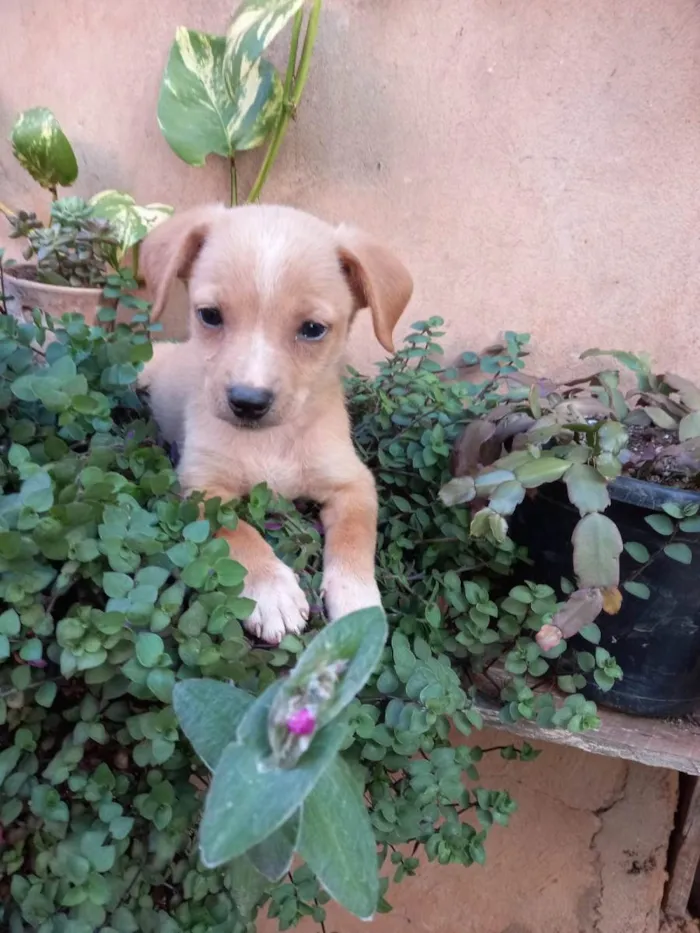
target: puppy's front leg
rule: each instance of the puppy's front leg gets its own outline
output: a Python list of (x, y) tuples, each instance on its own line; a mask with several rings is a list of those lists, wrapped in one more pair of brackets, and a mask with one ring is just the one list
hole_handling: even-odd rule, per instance
[(333, 620), (356, 610), (381, 605), (381, 599), (375, 578), (375, 560), (377, 516), (378, 509), (376, 490), (372, 474), (358, 463), (359, 468), (356, 480), (330, 490), (322, 505), (321, 516), (325, 532), (324, 571), (322, 587), (325, 605), (329, 618)]
[[(247, 570), (243, 595), (255, 601), (256, 607), (244, 624), (249, 631), (266, 642), (276, 644), (288, 633), (299, 633), (306, 625), (310, 614), (307, 600), (292, 569), (278, 559), (269, 545), (253, 527), (240, 520), (234, 530), (222, 529), (217, 534), (228, 542), (231, 558), (242, 564)], [(234, 497), (231, 493), (209, 490), (207, 494), (210, 498), (219, 497), (225, 502)]]

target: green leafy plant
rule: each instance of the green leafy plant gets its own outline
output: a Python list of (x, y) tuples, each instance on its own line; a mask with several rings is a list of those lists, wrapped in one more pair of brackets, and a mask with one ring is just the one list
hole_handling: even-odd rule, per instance
[[(499, 543), (507, 539), (507, 520), (529, 492), (551, 482), (564, 481), (569, 501), (580, 515), (572, 536), (575, 586), (564, 580), (569, 598), (537, 636), (540, 646), (551, 649), (589, 625), (603, 612), (614, 614), (620, 610), (620, 556), (623, 549), (643, 568), (659, 556), (689, 564), (693, 554), (682, 536), (700, 529), (697, 505), (664, 504), (664, 514), (651, 514), (644, 519), (661, 537), (660, 547), (654, 556), (641, 542), (624, 541), (615, 523), (605, 513), (610, 504), (609, 483), (624, 473), (664, 484), (696, 487), (700, 478), (700, 389), (676, 374), (654, 375), (647, 357), (622, 351), (594, 350), (583, 353), (582, 358), (610, 355), (636, 375), (636, 388), (622, 393), (620, 370), (602, 369), (588, 377), (557, 385), (545, 380), (535, 380), (524, 398), (507, 398), (483, 420), (469, 423), (459, 443), (456, 476), (441, 489), (441, 499), (450, 505), (472, 504), (471, 534)], [(595, 678), (600, 688), (609, 689), (622, 672), (599, 648)], [(621, 583), (625, 591), (638, 598), (649, 598), (648, 586), (636, 580), (639, 570)]]
[(39, 282), (77, 287), (103, 287), (110, 269), (118, 270), (129, 251), (133, 251), (134, 273), (138, 273), (138, 246), (153, 226), (172, 213), (172, 208), (163, 204), (151, 204), (140, 208), (128, 194), (112, 190), (101, 191), (88, 201), (74, 197), (59, 199), (58, 187), (71, 187), (78, 179), (78, 164), (73, 148), (54, 114), (48, 108), (36, 107), (20, 113), (12, 129), (11, 140), (14, 154), (20, 164), (40, 186), (51, 193), (52, 199), (49, 223), (45, 225), (33, 212), (15, 211), (1, 203), (0, 210), (10, 222), (12, 238), (27, 238), (26, 259), (37, 258), (36, 274)]
[[(149, 317), (124, 272), (106, 283), (111, 299), (123, 289), (136, 311), (133, 325), (113, 324), (114, 310), (104, 307), (93, 328), (77, 315), (22, 323), (0, 314), (0, 834), (0, 927), (44, 933), (91, 933), (98, 930), (251, 933), (262, 908), (286, 930), (308, 917), (322, 926), (331, 897), (362, 916), (389, 910), (388, 885), (414, 875), (423, 859), (466, 866), (484, 863), (488, 832), (508, 823), (516, 805), (505, 790), (483, 786), (478, 766), (486, 753), (526, 761), (537, 754), (528, 744), (485, 750), (474, 739), (482, 721), (475, 685), (503, 657), (510, 677), (500, 688), (502, 716), (578, 731), (597, 725), (596, 707), (579, 694), (574, 680), (564, 703), (547, 688), (552, 652), (542, 651), (535, 638), (560, 605), (551, 587), (535, 584), (513, 586), (507, 575), (523, 555), (513, 542), (470, 537), (469, 517), (436, 496), (450, 475), (452, 447), (466, 424), (503, 404), (502, 372), (521, 368), (524, 338), (509, 334), (504, 350), (474, 358), (487, 376), (465, 380), (440, 364), (440, 319), (417, 322), (402, 349), (370, 378), (351, 372), (347, 389), (358, 448), (376, 475), (380, 497), (378, 575), (386, 612), (363, 612), (325, 627), (320, 600), (322, 542), (315, 509), (283, 501), (261, 486), (242, 502), (180, 498), (174, 469), (133, 381), (151, 351)], [(241, 624), (254, 607), (242, 594), (245, 569), (232, 560), (217, 530), (234, 527), (239, 516), (262, 530), (279, 555), (297, 571), (314, 607), (310, 629), (273, 647), (251, 640)], [(610, 658), (589, 656), (609, 671)]]
[[(158, 119), (163, 135), (175, 153), (189, 165), (202, 166), (211, 154), (226, 158), (230, 167), (230, 204), (239, 204), (237, 157), (240, 153), (267, 145), (266, 154), (246, 200), (257, 201), (278, 154), (289, 123), (299, 105), (307, 79), (321, 11), (321, 0), (243, 0), (235, 14), (226, 36), (212, 35), (181, 27), (177, 30), (163, 77), (158, 106)], [(291, 20), (292, 24), (289, 56), (284, 79), (263, 55), (271, 43)], [(305, 8), (309, 8), (305, 26)]]

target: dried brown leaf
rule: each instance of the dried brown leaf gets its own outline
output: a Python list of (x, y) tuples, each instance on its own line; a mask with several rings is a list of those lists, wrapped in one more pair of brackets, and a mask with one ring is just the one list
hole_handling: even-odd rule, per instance
[(622, 594), (618, 588), (619, 587), (607, 587), (602, 590), (602, 595), (603, 603), (602, 607), (604, 612), (611, 615), (617, 614), (620, 610), (622, 603)]
[(476, 420), (468, 424), (455, 445), (454, 456), (453, 475), (458, 476), (473, 475), (478, 472), (479, 467), (494, 462), (497, 456), (487, 460), (483, 460), (482, 446), (494, 436), (496, 425), (486, 421)]

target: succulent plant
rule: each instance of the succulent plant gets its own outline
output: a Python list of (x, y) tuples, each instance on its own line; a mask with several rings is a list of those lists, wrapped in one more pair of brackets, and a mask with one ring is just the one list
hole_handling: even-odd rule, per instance
[[(505, 398), (482, 419), (469, 422), (454, 450), (453, 479), (441, 488), (441, 499), (448, 505), (471, 503), (471, 535), (500, 544), (508, 537), (508, 519), (525, 497), (547, 483), (564, 480), (569, 500), (581, 515), (571, 538), (576, 586), (565, 604), (539, 634), (544, 651), (593, 621), (603, 611), (614, 613), (620, 609), (620, 555), (624, 548), (633, 555), (635, 544), (624, 544), (616, 524), (604, 514), (610, 503), (608, 484), (625, 472), (666, 485), (700, 486), (700, 389), (685, 378), (672, 373), (654, 375), (648, 357), (620, 351), (592, 350), (581, 357), (611, 356), (636, 376), (636, 387), (624, 392), (620, 371), (608, 369), (560, 385), (515, 374), (504, 376)], [(686, 561), (686, 552), (678, 544), (665, 548), (668, 555)], [(697, 521), (692, 510), (671, 515), (683, 524)], [(638, 584), (624, 585), (628, 591), (644, 598), (644, 591)], [(671, 523), (667, 516), (651, 516), (657, 519)], [(518, 383), (522, 392), (512, 390)]]
[(114, 229), (109, 221), (94, 216), (94, 208), (86, 201), (76, 196), (54, 201), (51, 208), (50, 224), (47, 228), (32, 214), (21, 212), (9, 219), (11, 229), (10, 238), (26, 238), (27, 246), (23, 252), (24, 259), (29, 260), (36, 256), (38, 280), (45, 283), (65, 286), (101, 288), (105, 284), (109, 269), (109, 258), (118, 243)]

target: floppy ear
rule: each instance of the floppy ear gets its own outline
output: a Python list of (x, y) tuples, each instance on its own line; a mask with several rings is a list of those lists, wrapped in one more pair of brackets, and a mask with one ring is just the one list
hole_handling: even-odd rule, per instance
[(187, 279), (194, 261), (207, 235), (214, 220), (226, 210), (222, 205), (209, 205), (184, 211), (158, 224), (145, 239), (141, 245), (140, 258), (141, 273), (153, 298), (151, 321), (157, 320), (166, 305), (172, 283), (175, 278)]
[(374, 241), (363, 232), (355, 228), (343, 225), (338, 228), (338, 250), (340, 261), (359, 310), (368, 307), (371, 311), (374, 331), (378, 341), (388, 352), (393, 353), (394, 347), (392, 336), (396, 324), (409, 302), (413, 291), (413, 282), (410, 274), (403, 264), (390, 250)]

